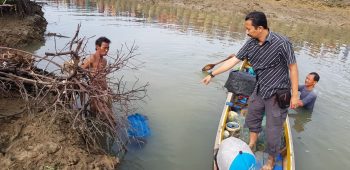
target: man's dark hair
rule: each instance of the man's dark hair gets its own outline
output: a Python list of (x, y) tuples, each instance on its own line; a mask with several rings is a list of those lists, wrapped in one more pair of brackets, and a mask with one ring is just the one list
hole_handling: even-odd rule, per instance
[(250, 13), (246, 16), (245, 21), (250, 20), (252, 21), (252, 25), (256, 28), (255, 29), (260, 26), (261, 26), (265, 29), (268, 29), (267, 20), (265, 14), (262, 12), (255, 11)]
[(308, 74), (313, 75), (314, 75), (314, 81), (318, 82), (320, 78), (319, 74), (315, 72), (312, 72)]
[(101, 46), (103, 42), (108, 43), (108, 44), (112, 42), (107, 38), (105, 37), (100, 37), (95, 41), (95, 45)]

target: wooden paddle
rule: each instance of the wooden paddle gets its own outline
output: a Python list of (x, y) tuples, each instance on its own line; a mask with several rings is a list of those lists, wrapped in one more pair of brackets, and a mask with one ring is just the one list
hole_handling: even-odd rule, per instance
[(208, 64), (202, 68), (202, 71), (207, 71), (213, 69), (216, 65), (228, 60), (234, 56), (232, 55), (229, 56), (225, 59), (221, 61), (214, 64)]

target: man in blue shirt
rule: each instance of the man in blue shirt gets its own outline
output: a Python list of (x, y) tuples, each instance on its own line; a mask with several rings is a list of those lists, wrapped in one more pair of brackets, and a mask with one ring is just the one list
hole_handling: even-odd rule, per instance
[(319, 80), (320, 79), (319, 75), (315, 72), (312, 72), (308, 74), (305, 80), (305, 85), (299, 85), (298, 87), (298, 91), (300, 91), (300, 100), (298, 101), (298, 105), (303, 107), (311, 111), (313, 110), (314, 106), (317, 96), (315, 92), (313, 90), (316, 84)]

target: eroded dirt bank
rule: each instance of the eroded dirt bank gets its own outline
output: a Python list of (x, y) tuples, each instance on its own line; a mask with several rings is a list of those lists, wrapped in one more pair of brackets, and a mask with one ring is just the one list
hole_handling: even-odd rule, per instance
[[(72, 126), (72, 120), (63, 114), (59, 114), (59, 112), (47, 113), (37, 111), (29, 112), (25, 107), (24, 102), (18, 98), (10, 98), (2, 96), (4, 93), (0, 87), (0, 169), (82, 169), (115, 169), (119, 162), (118, 158), (108, 155), (101, 151), (97, 152), (87, 149), (83, 139)], [(20, 14), (12, 12), (7, 13), (4, 11), (3, 15), (0, 15), (0, 46), (21, 48), (33, 43), (44, 40), (44, 34), (47, 24), (40, 6), (31, 2), (32, 6), (30, 7), (34, 14), (24, 16)], [(0, 83), (4, 83), (1, 79)]]
[(26, 15), (24, 16), (12, 11), (8, 12), (4, 11), (2, 16), (0, 16), (0, 46), (13, 47), (23, 47), (29, 45), (30, 43), (42, 41), (44, 40), (44, 33), (46, 29), (47, 23), (46, 19), (43, 17), (43, 13), (40, 6), (32, 2), (30, 7), (34, 13), (30, 15)]
[(59, 114), (60, 113), (54, 115), (41, 112), (31, 114), (24, 111), (23, 101), (13, 98), (2, 98), (0, 101), (0, 163), (0, 169), (73, 169), (115, 169), (115, 167), (119, 161), (117, 158), (101, 153), (88, 152), (85, 147), (85, 143), (77, 132), (72, 129), (71, 120)]

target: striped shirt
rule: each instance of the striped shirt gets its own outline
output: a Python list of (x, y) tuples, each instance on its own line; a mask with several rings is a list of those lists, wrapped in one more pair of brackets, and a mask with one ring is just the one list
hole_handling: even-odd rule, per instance
[(252, 38), (247, 41), (237, 54), (237, 58), (242, 60), (246, 57), (251, 64), (257, 76), (257, 82), (255, 88), (258, 95), (265, 99), (267, 99), (274, 95), (278, 89), (283, 89), (290, 88), (291, 84), (289, 76), (289, 65), (296, 63), (294, 52), (292, 48), (292, 45), (286, 37), (277, 34), (270, 31), (263, 45), (259, 44), (258, 40)]

